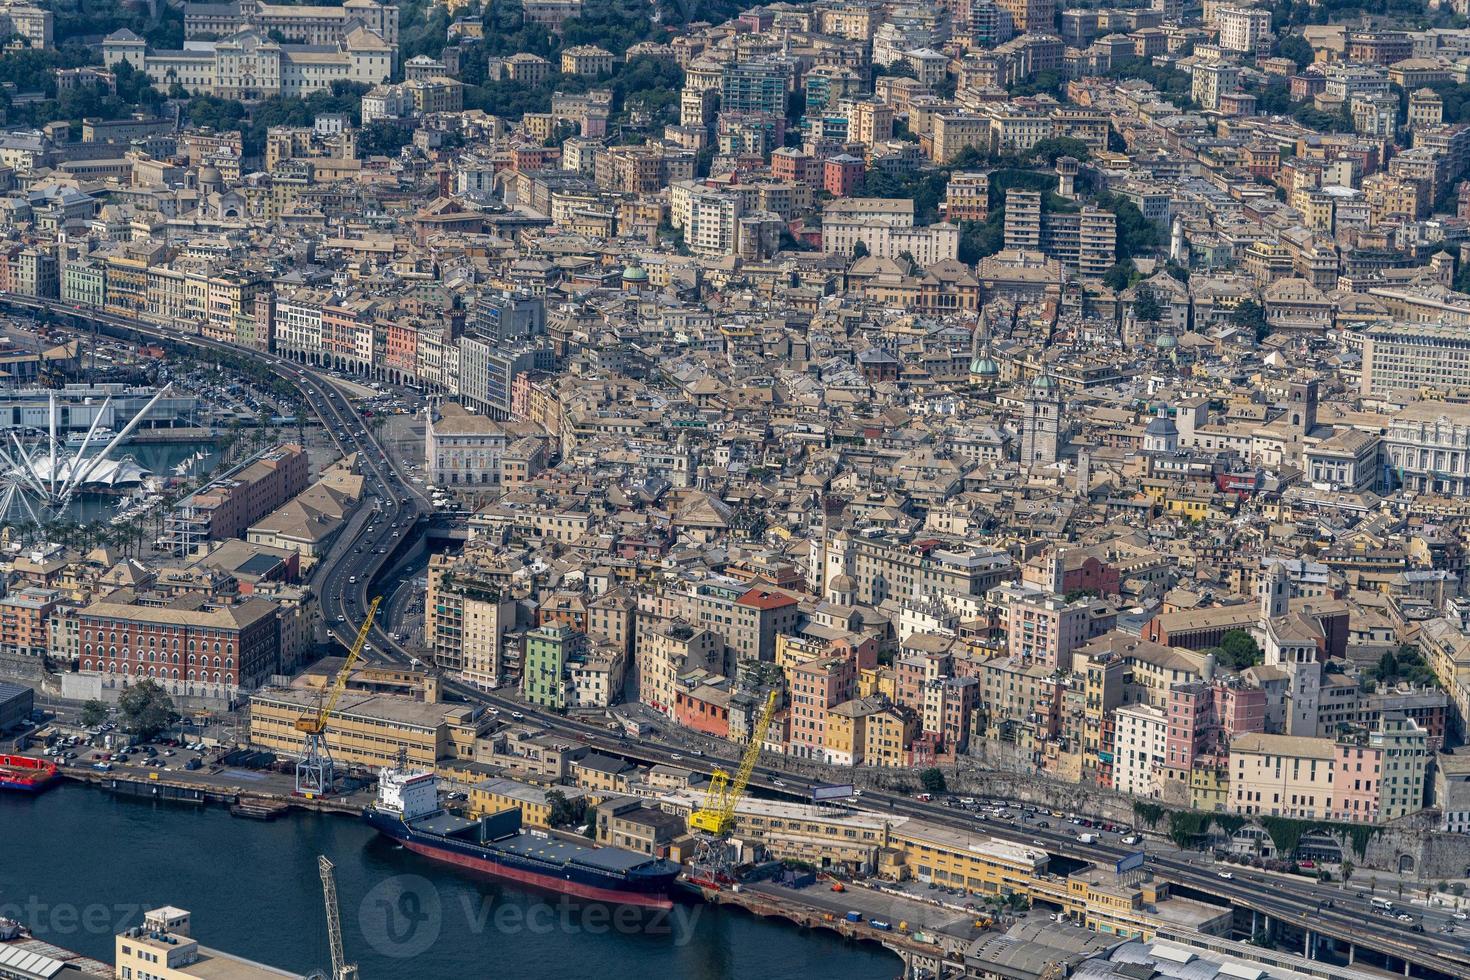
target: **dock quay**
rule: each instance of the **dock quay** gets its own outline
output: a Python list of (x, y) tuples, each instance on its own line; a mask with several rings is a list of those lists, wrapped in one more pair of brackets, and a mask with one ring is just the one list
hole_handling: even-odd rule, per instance
[(754, 890), (745, 885), (715, 889), (687, 881), (680, 881), (686, 892), (713, 904), (735, 906), (760, 917), (781, 918), (801, 928), (829, 930), (851, 940), (878, 943), (901, 957), (910, 968), (915, 966), (929, 969), (937, 975), (942, 964), (960, 962), (970, 940), (955, 936), (918, 930), (901, 931), (896, 923), (890, 923), (888, 929), (875, 927), (866, 918), (856, 922), (850, 921), (841, 914), (794, 898), (789, 894)]
[(158, 773), (105, 772), (81, 769), (62, 770), (64, 778), (91, 785), (119, 795), (153, 799), (190, 805), (220, 805), (228, 808), (233, 815), (249, 819), (272, 820), (296, 809), (341, 813), (352, 816), (361, 815), (363, 803), (345, 799), (313, 799), (286, 793), (263, 792), (260, 788), (250, 789), (229, 781), (230, 773), (193, 775), (188, 779), (170, 778), (170, 774)]

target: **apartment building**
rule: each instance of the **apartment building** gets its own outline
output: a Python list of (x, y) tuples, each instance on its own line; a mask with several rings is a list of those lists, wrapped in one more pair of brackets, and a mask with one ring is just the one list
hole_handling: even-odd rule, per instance
[(1041, 252), (1087, 276), (1102, 276), (1116, 261), (1116, 216), (1111, 212), (1087, 205), (1076, 213), (1042, 212), (1040, 192), (1012, 189), (1007, 190), (1004, 232), (1005, 248)]
[(571, 675), (573, 664), (582, 661), (586, 652), (586, 636), (561, 623), (549, 623), (526, 633), (521, 691), (528, 702), (554, 710), (562, 710), (574, 706), (575, 698)]
[(1005, 585), (992, 590), (989, 599), (1001, 606), (1004, 628), (1008, 638), (1009, 652), (1012, 657), (1052, 668), (1070, 666), (1073, 653), (1090, 641), (1107, 633), (1115, 627), (1117, 619), (1116, 609), (1110, 603), (1084, 598), (1068, 602), (1063, 596), (1019, 585)]
[(1055, 30), (1056, 8), (1054, 0), (996, 0), (997, 5), (1008, 20), (1013, 34), (1037, 33), (1048, 34)]
[[(798, 758), (833, 762), (827, 751), (827, 730), (829, 712), (855, 697), (857, 682), (856, 661), (849, 656), (838, 655), (797, 663), (787, 670), (790, 713), (789, 745), (791, 754)], [(841, 747), (838, 755), (850, 755), (842, 739), (836, 739)]]
[(0, 32), (7, 36), (13, 35), (24, 39), (31, 49), (46, 50), (53, 48), (53, 31), (54, 13), (50, 10), (15, 0), (7, 0), (0, 4)]
[(684, 620), (658, 622), (641, 618), (636, 634), (633, 667), (640, 702), (668, 714), (673, 713), (680, 688), (678, 682), (680, 676), (701, 672), (709, 676), (725, 677), (729, 671), (723, 636), (711, 629), (696, 629)]
[(1243, 53), (1254, 53), (1261, 42), (1271, 38), (1271, 11), (1264, 7), (1251, 7), (1233, 6), (1218, 9), (1214, 14), (1218, 31), (1218, 45), (1225, 50)]
[[(0, 654), (33, 658), (43, 658), (48, 652), (51, 636), (50, 619), (61, 597), (60, 593), (54, 590), (34, 588), (13, 589), (0, 599)], [(70, 661), (63, 655), (57, 659)]]
[(759, 111), (779, 115), (785, 115), (787, 94), (790, 87), (791, 67), (787, 62), (772, 59), (756, 61), (735, 61), (724, 64), (719, 79), (722, 111), (739, 112)]
[(241, 536), (253, 523), (281, 507), (306, 489), (309, 479), (308, 457), (300, 445), (287, 444), (258, 454), (252, 462), (213, 480), (204, 487), (180, 501), (166, 519), (166, 535), (176, 554), (187, 554), (195, 545), (207, 541)]
[(615, 57), (612, 52), (595, 45), (577, 45), (565, 49), (561, 52), (560, 67), (563, 74), (593, 77), (611, 74)]
[[(890, 202), (898, 207), (881, 216), (859, 217), (852, 212), (838, 207), (844, 201), (854, 199), (846, 198), (830, 203), (823, 213), (822, 230), (822, 249), (826, 254), (851, 255), (860, 241), (870, 256), (895, 259), (907, 252), (921, 267), (956, 258), (959, 239), (959, 226), (947, 222), (921, 227), (913, 225), (912, 200), (895, 200)], [(874, 210), (866, 205), (861, 211)]]
[(1222, 97), (1237, 92), (1240, 86), (1240, 70), (1238, 66), (1219, 62), (1201, 62), (1193, 66), (1191, 96), (1201, 107), (1208, 109), (1219, 109)]
[(890, 598), (936, 594), (978, 597), (1002, 582), (1015, 577), (1015, 565), (1008, 553), (933, 537), (922, 539), (877, 528), (851, 532), (845, 529), (830, 531), (814, 558), (817, 567), (826, 569), (819, 578), (826, 583), (826, 595), (831, 601), (877, 605)]
[(1251, 734), (1237, 738), (1230, 745), (1229, 805), (1232, 812), (1358, 823), (1379, 823), (1420, 811), (1424, 807), (1428, 757), (1427, 732), (1405, 716), (1391, 712), (1370, 732), (1360, 732), (1342, 740), (1288, 735)]
[(1113, 713), (1116, 727), (1113, 778), (1113, 788), (1128, 795), (1143, 799), (1158, 798), (1161, 792), (1162, 771), (1166, 761), (1168, 718), (1163, 710), (1147, 704), (1134, 704), (1119, 708)]
[(696, 585), (682, 596), (682, 602), (687, 605), (689, 621), (696, 627), (708, 629), (721, 636), (728, 647), (734, 664), (746, 661), (775, 661), (778, 635), (794, 632), (798, 623), (799, 604), (789, 593), (738, 583), (710, 581)]
[(955, 172), (946, 186), (944, 213), (946, 219), (954, 222), (971, 221), (984, 221), (989, 214), (989, 174), (975, 172)]

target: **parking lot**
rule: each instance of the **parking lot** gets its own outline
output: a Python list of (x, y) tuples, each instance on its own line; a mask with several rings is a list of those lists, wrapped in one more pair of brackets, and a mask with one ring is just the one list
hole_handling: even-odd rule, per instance
[[(214, 752), (201, 742), (166, 736), (148, 743), (131, 746), (110, 724), (92, 733), (66, 734), (57, 732), (46, 738), (47, 744), (41, 751), (42, 755), (62, 767), (79, 768), (86, 767), (105, 772), (120, 768), (184, 773), (204, 770), (211, 766)], [(109, 748), (109, 736), (116, 744)]]

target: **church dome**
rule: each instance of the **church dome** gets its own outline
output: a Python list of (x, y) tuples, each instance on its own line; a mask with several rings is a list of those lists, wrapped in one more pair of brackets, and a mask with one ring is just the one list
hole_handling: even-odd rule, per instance
[(829, 591), (840, 594), (845, 593), (851, 593), (856, 591), (857, 583), (853, 577), (844, 573), (839, 573), (830, 580), (828, 587)]
[(1032, 391), (1036, 393), (1051, 393), (1056, 391), (1057, 386), (1055, 380), (1047, 373), (1044, 372), (1035, 378), (1031, 386)]
[(998, 363), (982, 352), (972, 359), (970, 366), (970, 373), (975, 376), (992, 377), (999, 375)]
[(1172, 333), (1160, 333), (1154, 339), (1154, 344), (1157, 349), (1166, 351), (1171, 350), (1177, 347), (1178, 342)]
[(647, 282), (648, 278), (648, 272), (635, 262), (625, 267), (622, 274), (622, 279), (624, 283)]
[(1168, 436), (1177, 435), (1177, 428), (1173, 420), (1167, 416), (1157, 416), (1148, 423), (1145, 429), (1145, 435), (1156, 436)]

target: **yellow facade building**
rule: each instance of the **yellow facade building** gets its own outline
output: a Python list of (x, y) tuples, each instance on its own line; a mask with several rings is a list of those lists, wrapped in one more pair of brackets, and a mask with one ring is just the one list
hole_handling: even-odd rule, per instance
[[(432, 769), (439, 760), (473, 760), (476, 737), (488, 729), (491, 718), (478, 706), (427, 703), (407, 697), (346, 692), (330, 715), (324, 736), (333, 760), (340, 765), (359, 765), (372, 768), (394, 765), (401, 750), (411, 764)], [(294, 725), (301, 716), (318, 709), (320, 695), (312, 690), (266, 689), (252, 696), (249, 740), (254, 746), (287, 754), (300, 754), (304, 738)]]

